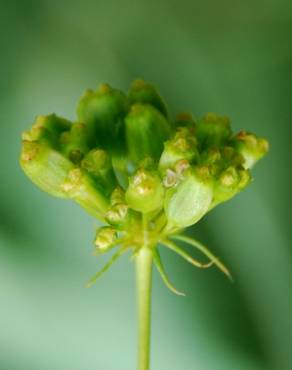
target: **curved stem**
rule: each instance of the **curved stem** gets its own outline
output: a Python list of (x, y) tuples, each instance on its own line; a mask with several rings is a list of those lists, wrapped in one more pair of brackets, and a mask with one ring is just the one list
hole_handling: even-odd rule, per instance
[(138, 370), (149, 370), (150, 356), (150, 345), (151, 313), (151, 300), (152, 266), (153, 257), (151, 248), (147, 244), (141, 247), (136, 256), (136, 281), (137, 287), (138, 309), (138, 327), (139, 325), (138, 334), (139, 338), (138, 351)]

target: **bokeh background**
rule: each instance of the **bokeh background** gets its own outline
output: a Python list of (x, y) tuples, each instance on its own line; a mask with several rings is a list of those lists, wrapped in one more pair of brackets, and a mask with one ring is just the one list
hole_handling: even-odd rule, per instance
[(271, 144), (270, 154), (254, 169), (255, 180), (249, 188), (233, 200), (217, 208), (189, 232), (208, 245), (231, 268), (235, 281), (232, 285), (218, 270), (199, 271), (167, 252), (163, 252), (166, 267), (177, 287), (187, 292), (187, 298), (179, 298), (169, 293), (155, 272), (154, 279), (152, 370), (292, 370), (292, 275), (291, 212), (292, 24), (292, 2), (288, 0), (203, 1), (177, 0), (118, 1), (0, 0), (0, 338), (0, 370), (134, 370), (136, 362), (136, 325), (134, 267), (125, 256), (92, 289), (85, 289), (84, 284), (106, 259), (91, 256), (93, 239), (96, 222), (72, 203), (52, 198), (34, 187), (21, 171), (18, 164), (21, 132), (30, 126), (36, 114), (55, 112), (74, 120), (76, 102), (85, 89), (105, 81), (125, 90), (133, 78), (142, 77), (158, 86), (173, 115), (180, 110), (190, 110), (198, 117), (209, 111), (230, 115), (235, 130), (245, 128), (268, 138)]

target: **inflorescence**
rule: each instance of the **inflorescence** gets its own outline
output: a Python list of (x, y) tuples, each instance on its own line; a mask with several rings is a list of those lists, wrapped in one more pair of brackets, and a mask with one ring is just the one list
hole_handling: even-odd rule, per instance
[[(164, 102), (153, 86), (141, 80), (135, 80), (126, 94), (103, 83), (96, 91), (87, 90), (77, 106), (77, 121), (73, 122), (55, 115), (38, 116), (31, 129), (23, 134), (23, 141), (20, 163), (27, 176), (44, 191), (54, 196), (75, 201), (104, 225), (97, 229), (95, 240), (95, 250), (97, 254), (104, 253), (116, 248), (109, 262), (90, 281), (89, 286), (121, 255), (127, 250), (132, 250), (134, 256), (145, 243), (152, 250), (154, 261), (164, 281), (173, 292), (179, 293), (170, 283), (165, 273), (157, 247), (160, 243), (173, 250), (195, 266), (205, 268), (214, 264), (229, 276), (228, 269), (201, 243), (181, 235), (183, 229), (196, 223), (215, 206), (230, 199), (247, 187), (251, 180), (250, 168), (268, 151), (268, 141), (248, 132), (232, 133), (229, 119), (210, 112), (198, 120), (188, 113), (180, 113), (175, 120), (170, 119)], [(204, 253), (208, 260), (204, 263), (196, 260), (173, 241), (181, 241), (191, 244)]]

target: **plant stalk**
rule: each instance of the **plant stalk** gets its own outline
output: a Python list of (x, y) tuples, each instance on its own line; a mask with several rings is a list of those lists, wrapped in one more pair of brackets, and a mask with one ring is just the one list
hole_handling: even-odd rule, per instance
[(153, 259), (151, 247), (146, 244), (141, 248), (136, 256), (136, 281), (137, 289), (138, 311), (138, 365), (137, 370), (149, 370), (150, 358), (150, 342), (151, 320), (151, 298), (152, 276), (152, 265)]

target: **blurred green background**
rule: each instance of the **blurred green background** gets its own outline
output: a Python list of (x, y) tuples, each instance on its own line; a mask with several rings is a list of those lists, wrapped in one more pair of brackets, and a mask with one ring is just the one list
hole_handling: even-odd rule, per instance
[(49, 196), (34, 187), (21, 171), (18, 164), (21, 132), (29, 127), (36, 114), (55, 112), (74, 120), (76, 102), (85, 89), (106, 82), (125, 90), (133, 78), (142, 77), (158, 86), (173, 115), (180, 110), (192, 110), (196, 117), (211, 111), (231, 116), (234, 130), (245, 128), (268, 138), (271, 144), (270, 154), (254, 169), (255, 180), (249, 188), (230, 202), (217, 208), (190, 231), (206, 244), (230, 266), (235, 280), (233, 285), (218, 270), (199, 271), (169, 253), (163, 253), (166, 267), (177, 287), (187, 292), (187, 298), (179, 298), (169, 292), (155, 273), (154, 280), (152, 370), (292, 370), (292, 284), (291, 213), (292, 19), (292, 1), (200, 1), (182, 0), (114, 1), (0, 0), (0, 310), (0, 370), (134, 370), (136, 361), (136, 323), (134, 277), (134, 266), (124, 257), (91, 289), (84, 289), (84, 284), (106, 259), (91, 256), (93, 238), (96, 222), (75, 205)]

